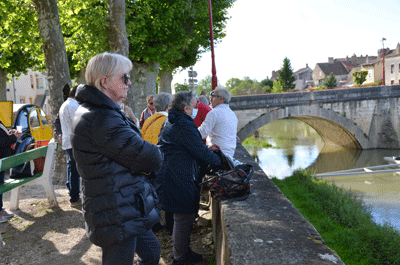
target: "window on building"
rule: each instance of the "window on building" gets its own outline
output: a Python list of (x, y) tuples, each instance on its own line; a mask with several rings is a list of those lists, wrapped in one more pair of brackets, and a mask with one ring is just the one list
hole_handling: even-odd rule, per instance
[(394, 65), (392, 63), (391, 68), (391, 73), (394, 73)]
[(20, 104), (25, 104), (25, 97), (20, 97)]
[(31, 97), (29, 97), (29, 100), (30, 104), (33, 104), (33, 98)]
[(391, 80), (391, 85), (394, 85), (394, 80)]
[(31, 85), (31, 89), (34, 89), (34, 79), (33, 75), (30, 75)]
[(44, 89), (44, 79), (42, 78), (37, 77), (36, 80), (36, 89)]

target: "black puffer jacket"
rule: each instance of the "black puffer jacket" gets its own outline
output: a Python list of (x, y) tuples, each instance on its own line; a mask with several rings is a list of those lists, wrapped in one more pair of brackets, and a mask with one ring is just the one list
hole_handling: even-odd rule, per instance
[(158, 198), (153, 188), (149, 183), (145, 173), (150, 173), (160, 168), (163, 159), (163, 155), (158, 147), (142, 140), (140, 133), (134, 124), (120, 111), (119, 106), (104, 94), (93, 87), (81, 85), (77, 91), (76, 98), (80, 105), (75, 114), (71, 139), (75, 159), (78, 171), (82, 179), (83, 201), (83, 209), (86, 225), (87, 235), (94, 244), (100, 246), (107, 246), (144, 233), (150, 229), (156, 223), (160, 221), (159, 211), (154, 207)]
[(187, 214), (196, 213), (199, 207), (200, 193), (196, 185), (196, 181), (198, 178), (199, 170), (198, 161), (215, 166), (222, 164), (220, 158), (210, 150), (203, 143), (200, 133), (197, 128), (191, 117), (181, 111), (170, 109), (168, 115), (168, 121), (160, 134), (159, 144), (165, 156), (161, 169), (157, 172), (156, 183), (161, 201), (161, 207), (163, 211), (176, 213)]

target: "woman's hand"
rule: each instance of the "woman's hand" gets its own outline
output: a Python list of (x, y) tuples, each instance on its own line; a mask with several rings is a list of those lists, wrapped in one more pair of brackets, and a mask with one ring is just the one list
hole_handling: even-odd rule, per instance
[(21, 136), (22, 132), (20, 132), (14, 129), (13, 129), (9, 131), (9, 135), (12, 135), (13, 134), (18, 138)]
[(208, 147), (210, 151), (213, 151), (221, 149), (220, 148), (220, 146), (216, 144), (214, 144)]

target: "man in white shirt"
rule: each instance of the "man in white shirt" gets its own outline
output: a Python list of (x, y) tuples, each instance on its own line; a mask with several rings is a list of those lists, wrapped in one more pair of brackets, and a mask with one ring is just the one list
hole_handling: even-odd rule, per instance
[(203, 139), (207, 136), (206, 141), (207, 145), (217, 144), (221, 150), (224, 154), (233, 158), (236, 146), (238, 120), (234, 112), (230, 109), (229, 104), (231, 97), (230, 92), (225, 88), (218, 86), (215, 90), (210, 93), (211, 105), (213, 109), (208, 113), (203, 123), (198, 129), (200, 132)]
[(75, 94), (78, 86), (74, 86), (71, 90), (68, 98), (61, 106), (59, 112), (60, 121), (61, 125), (62, 137), (62, 149), (65, 150), (67, 159), (67, 179), (66, 186), (69, 191), (71, 207), (80, 206), (81, 202), (79, 195), (80, 191), (80, 177), (78, 171), (77, 173), (76, 164), (72, 152), (71, 138), (72, 130), (72, 124), (75, 113), (79, 106), (79, 105), (75, 98)]

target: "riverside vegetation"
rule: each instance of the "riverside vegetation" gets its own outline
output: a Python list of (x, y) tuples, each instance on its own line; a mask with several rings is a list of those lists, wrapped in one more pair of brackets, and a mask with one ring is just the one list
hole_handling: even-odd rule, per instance
[(243, 141), (242, 145), (245, 145), (259, 147), (268, 148), (272, 147), (272, 145), (266, 142), (261, 140), (255, 139), (254, 135), (252, 135), (249, 137), (244, 141)]
[(347, 265), (357, 264), (380, 265), (386, 264), (391, 265), (400, 264), (400, 232), (389, 225), (378, 225), (372, 219), (371, 211), (369, 206), (365, 204), (359, 194), (338, 187), (331, 183), (326, 182), (317, 178), (310, 173), (305, 171), (300, 170), (295, 172), (292, 176), (283, 180), (273, 179), (272, 180), (299, 211), (317, 230), (327, 245), (339, 255), (343, 262)]

